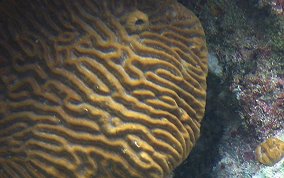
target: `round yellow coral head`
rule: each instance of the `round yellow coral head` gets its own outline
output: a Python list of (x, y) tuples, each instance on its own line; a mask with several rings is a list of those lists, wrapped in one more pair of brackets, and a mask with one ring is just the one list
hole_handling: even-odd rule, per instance
[(201, 121), (204, 114), (206, 98), (207, 52), (204, 32), (198, 19), (193, 13), (174, 0), (21, 0), (1, 0), (0, 5), (0, 137), (0, 177), (48, 178), (164, 178), (186, 159), (199, 137)]
[(259, 145), (256, 149), (256, 156), (259, 162), (265, 165), (272, 166), (283, 158), (284, 154), (284, 143), (282, 140), (275, 138), (269, 138), (264, 142)]

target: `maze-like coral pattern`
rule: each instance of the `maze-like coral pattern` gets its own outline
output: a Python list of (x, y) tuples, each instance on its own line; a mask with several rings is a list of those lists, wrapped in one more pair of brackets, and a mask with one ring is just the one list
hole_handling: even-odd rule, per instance
[(1, 178), (19, 177), (23, 178), (42, 177), (72, 178), (79, 177), (117, 178), (126, 177), (163, 177), (168, 174), (187, 157), (199, 136), (200, 122), (203, 116), (205, 107), (207, 64), (207, 51), (203, 32), (200, 22), (191, 12), (173, 0), (126, 0), (120, 1), (102, 0), (2, 0), (0, 4), (0, 142), (0, 172)]

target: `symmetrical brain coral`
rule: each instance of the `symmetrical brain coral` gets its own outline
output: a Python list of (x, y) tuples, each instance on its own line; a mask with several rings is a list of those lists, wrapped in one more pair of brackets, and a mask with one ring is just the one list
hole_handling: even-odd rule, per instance
[(207, 51), (203, 30), (199, 21), (191, 12), (173, 0), (123, 0), (118, 1), (104, 0), (25, 0), (3, 0), (0, 5), (0, 165), (1, 178), (16, 177), (28, 178), (49, 177), (67, 178), (80, 177), (116, 178), (129, 177), (163, 177), (167, 175), (187, 157), (199, 136), (200, 123), (205, 109), (207, 64)]
[(268, 139), (267, 140), (259, 145), (256, 149), (256, 156), (259, 162), (265, 165), (273, 166), (271, 165), (273, 165), (282, 159), (284, 155), (284, 142), (281, 140), (273, 137)]

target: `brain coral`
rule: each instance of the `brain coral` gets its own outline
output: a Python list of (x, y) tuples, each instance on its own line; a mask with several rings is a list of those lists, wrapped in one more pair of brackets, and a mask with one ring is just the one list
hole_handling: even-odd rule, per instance
[(52, 177), (64, 178), (87, 177), (109, 178), (134, 177), (165, 177), (187, 157), (199, 136), (200, 125), (205, 109), (207, 64), (207, 51), (203, 31), (199, 20), (188, 10), (173, 0), (124, 0), (120, 1), (102, 0), (2, 0), (0, 6), (0, 154), (0, 173), (2, 178), (15, 177), (27, 178)]
[(273, 165), (282, 159), (284, 155), (284, 142), (279, 139), (275, 138), (269, 138), (264, 142), (259, 145), (256, 149), (256, 156), (259, 162), (265, 165), (273, 166), (271, 165)]

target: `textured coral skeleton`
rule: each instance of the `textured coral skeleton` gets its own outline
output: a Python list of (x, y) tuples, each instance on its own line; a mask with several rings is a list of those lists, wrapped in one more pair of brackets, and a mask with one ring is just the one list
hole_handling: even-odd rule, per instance
[(69, 1), (45, 0), (9, 1), (5, 0), (0, 2), (0, 75), (0, 173), (2, 178), (15, 177), (69, 177), (96, 177), (100, 178), (116, 177), (165, 177), (186, 158), (198, 139), (200, 125), (205, 109), (207, 62), (207, 51), (203, 29), (197, 17), (191, 12), (173, 0), (162, 1), (156, 0), (137, 1), (129, 0), (118, 1), (82, 0)]
[(284, 156), (284, 142), (281, 140), (280, 139), (271, 137), (264, 142), (259, 145), (256, 149), (256, 156), (259, 162), (265, 165), (273, 166), (276, 163), (281, 160)]

